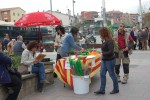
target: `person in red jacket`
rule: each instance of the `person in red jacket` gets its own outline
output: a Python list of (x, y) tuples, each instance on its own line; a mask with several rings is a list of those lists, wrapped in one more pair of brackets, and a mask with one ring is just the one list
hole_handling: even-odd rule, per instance
[(124, 28), (125, 28), (124, 24), (122, 24), (124, 23), (120, 24), (117, 32), (115, 35), (115, 40), (118, 46), (118, 49), (115, 50), (116, 59), (116, 63), (115, 70), (117, 76), (118, 82), (121, 82), (120, 77), (120, 70), (121, 62), (122, 62), (124, 73), (123, 79), (122, 82), (124, 84), (126, 84), (129, 76), (129, 64), (130, 62), (129, 55), (131, 52), (134, 45), (133, 39), (132, 38), (129, 33), (126, 32)]

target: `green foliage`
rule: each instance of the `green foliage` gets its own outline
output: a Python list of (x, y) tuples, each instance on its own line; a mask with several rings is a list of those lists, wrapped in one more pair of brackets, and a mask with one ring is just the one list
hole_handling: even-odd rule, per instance
[(90, 48), (86, 50), (89, 52), (92, 52), (93, 50), (94, 49)]
[(16, 69), (18, 69), (19, 65), (20, 67), (21, 60), (21, 56), (19, 56), (13, 55), (12, 57), (11, 55), (12, 63), (12, 67)]
[(79, 59), (76, 61), (75, 61), (71, 59), (69, 59), (70, 66), (73, 66), (71, 68), (73, 72), (74, 75), (80, 76), (84, 76), (84, 72), (83, 74), (84, 71), (82, 69), (83, 67), (80, 59)]
[(113, 37), (114, 35), (113, 25), (111, 25), (113, 24), (109, 25), (109, 28), (112, 34)]
[(74, 50), (73, 48), (70, 53), (72, 55), (74, 55), (76, 52), (75, 48)]
[(88, 51), (80, 51), (79, 50), (78, 55), (85, 55), (83, 56), (89, 55)]
[(143, 26), (146, 27), (150, 27), (150, 13), (147, 13), (143, 15)]
[[(112, 34), (113, 37), (114, 35), (113, 25), (109, 25), (109, 28)], [(115, 51), (118, 51), (119, 50), (118, 47), (117, 43), (115, 41), (114, 44)]]
[[(78, 53), (78, 55), (88, 55), (88, 52), (90, 52), (94, 49), (90, 48), (85, 51), (77, 51)], [(75, 49), (72, 49), (70, 53), (71, 55), (75, 55), (76, 51)]]
[(82, 66), (83, 67), (81, 62), (82, 61), (78, 59), (75, 66), (77, 72), (76, 72), (78, 76), (84, 76), (84, 74), (82, 70)]

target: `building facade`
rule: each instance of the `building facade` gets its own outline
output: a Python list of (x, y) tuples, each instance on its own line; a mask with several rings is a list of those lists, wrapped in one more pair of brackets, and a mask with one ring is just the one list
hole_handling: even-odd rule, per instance
[(80, 18), (84, 20), (94, 21), (95, 18), (98, 18), (99, 14), (98, 16), (98, 12), (94, 11), (82, 11), (81, 14)]
[(136, 25), (138, 22), (138, 20), (139, 14), (130, 14), (131, 21), (132, 25)]
[(112, 10), (114, 11), (110, 11), (106, 13), (106, 17), (111, 18), (112, 18), (114, 24), (115, 23), (120, 23), (121, 21), (121, 17), (122, 19), (123, 12)]
[(124, 23), (129, 24), (133, 26), (137, 24), (138, 22), (138, 18), (139, 14), (138, 14), (124, 13), (120, 11), (116, 11), (112, 10), (114, 11), (110, 11), (106, 13), (106, 16), (109, 18), (111, 18), (113, 23)]
[(72, 26), (77, 23), (78, 23), (79, 20), (78, 20), (77, 16), (71, 16), (71, 14), (70, 13), (66, 14), (62, 13), (58, 11), (54, 11), (50, 12), (52, 11), (46, 11), (50, 13), (51, 13), (55, 16), (62, 21), (62, 25), (66, 27), (71, 26)]
[(129, 13), (123, 13), (120, 21), (123, 23), (127, 23), (131, 25), (132, 24), (131, 19), (131, 17)]
[(18, 20), (26, 13), (22, 8), (18, 7), (15, 7), (11, 8), (6, 8), (0, 9), (0, 14), (1, 20), (5, 21), (6, 22), (16, 22)]

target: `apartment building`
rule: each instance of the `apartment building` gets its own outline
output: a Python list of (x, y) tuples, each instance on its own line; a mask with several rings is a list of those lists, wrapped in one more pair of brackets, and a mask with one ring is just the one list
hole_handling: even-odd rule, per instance
[(134, 25), (138, 23), (138, 18), (139, 14), (128, 13), (124, 13), (120, 11), (118, 11), (112, 10), (114, 11), (110, 11), (106, 13), (107, 18), (111, 18), (114, 24), (115, 23), (124, 23), (129, 24), (134, 26)]
[(131, 25), (132, 24), (131, 17), (129, 13), (123, 13), (121, 19), (122, 24), (123, 23), (127, 23)]
[(0, 9), (0, 16), (1, 20), (5, 21), (6, 22), (16, 22), (18, 20), (26, 13), (25, 10), (21, 9), (23, 8), (18, 7), (15, 7), (11, 8), (4, 8)]
[(99, 14), (98, 16), (98, 12), (94, 11), (82, 11), (81, 14), (80, 18), (85, 20), (89, 20), (94, 21), (95, 18), (98, 18)]
[(138, 23), (138, 20), (139, 14), (130, 14), (130, 18), (131, 18), (132, 25), (134, 25)]
[(115, 23), (120, 23), (121, 22), (121, 18), (123, 14), (123, 12), (119, 11), (112, 10), (114, 11), (110, 11), (106, 13), (106, 17), (111, 18), (112, 18), (114, 24)]

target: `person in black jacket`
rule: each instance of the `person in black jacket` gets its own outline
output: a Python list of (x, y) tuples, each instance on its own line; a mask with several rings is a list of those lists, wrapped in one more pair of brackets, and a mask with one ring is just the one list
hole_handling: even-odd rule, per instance
[(107, 28), (105, 27), (101, 29), (100, 28), (99, 33), (101, 38), (103, 42), (101, 47), (102, 53), (102, 63), (100, 73), (101, 81), (101, 85), (99, 90), (93, 93), (98, 94), (105, 94), (106, 80), (106, 73), (108, 70), (109, 75), (111, 78), (113, 82), (113, 89), (110, 93), (110, 94), (114, 94), (119, 93), (119, 90), (117, 78), (115, 74), (115, 62), (114, 47), (114, 42), (112, 38), (110, 30)]
[(6, 33), (4, 36), (4, 38), (2, 42), (2, 48), (3, 52), (5, 50), (7, 50), (7, 44), (11, 41), (9, 39), (9, 35)]
[(12, 64), (11, 59), (11, 58), (5, 55), (4, 55), (2, 51), (0, 51), (0, 67), (7, 67), (7, 68), (11, 81), (10, 83), (4, 83), (3, 85), (9, 89), (8, 95), (6, 99), (7, 100), (17, 100), (20, 90), (22, 85), (21, 74), (14, 70), (10, 70), (11, 66), (11, 62)]
[(135, 43), (133, 49), (136, 50), (137, 41), (137, 37), (138, 35), (135, 27), (133, 27), (133, 29), (130, 33), (131, 36)]

